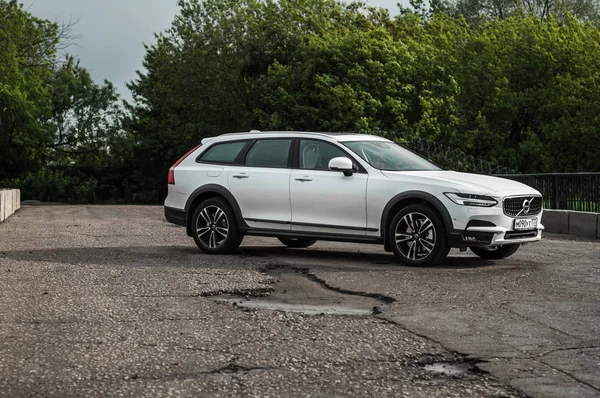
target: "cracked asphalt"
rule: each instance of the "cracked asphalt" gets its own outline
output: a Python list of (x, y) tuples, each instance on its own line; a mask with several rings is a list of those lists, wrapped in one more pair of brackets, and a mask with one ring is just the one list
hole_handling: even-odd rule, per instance
[[(600, 243), (549, 235), (540, 243), (523, 247), (511, 258), (500, 261), (486, 261), (454, 250), (443, 264), (429, 269), (400, 266), (378, 246), (321, 242), (308, 249), (286, 249), (275, 239), (247, 237), (235, 256), (210, 256), (202, 254), (181, 228), (166, 223), (160, 206), (26, 206), (0, 226), (0, 397), (160, 396), (273, 397), (285, 396), (348, 397), (352, 396), (403, 397), (600, 397)], [(229, 293), (245, 296), (265, 294), (281, 288), (276, 273), (266, 271), (284, 267), (301, 269), (322, 289), (337, 295), (387, 297), (370, 316), (313, 315), (242, 308), (214, 300), (212, 296)], [(437, 363), (462, 364), (471, 370), (455, 377), (426, 370), (426, 366)]]

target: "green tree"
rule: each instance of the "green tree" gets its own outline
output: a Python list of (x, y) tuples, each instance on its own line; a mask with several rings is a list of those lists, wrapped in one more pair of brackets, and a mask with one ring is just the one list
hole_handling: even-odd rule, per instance
[(600, 103), (594, 93), (598, 88), (598, 62), (600, 38), (598, 29), (590, 25), (583, 25), (573, 17), (563, 23), (554, 18), (546, 20), (523, 16), (516, 16), (506, 20), (486, 23), (466, 48), (460, 64), (459, 81), (462, 91), (459, 101), (463, 104), (465, 123), (478, 129), (473, 144), (474, 155), (482, 155), (524, 172), (555, 172), (592, 170), (597, 169), (598, 141), (597, 121)]
[(157, 42), (148, 47), (144, 62), (145, 72), (138, 72), (138, 78), (129, 84), (134, 100), (131, 119), (128, 124), (134, 137), (137, 162), (135, 172), (139, 187), (139, 200), (159, 202), (164, 198), (166, 173), (170, 165), (180, 156), (199, 142), (201, 138), (222, 133), (260, 127), (254, 110), (261, 101), (262, 92), (256, 84), (274, 62), (285, 65), (290, 61), (296, 50), (309, 36), (324, 33), (331, 27), (350, 23), (346, 15), (357, 13), (356, 5), (343, 5), (332, 0), (238, 0), (218, 1), (179, 0), (180, 11), (169, 30), (157, 36)]
[(45, 158), (45, 149), (51, 138), (49, 133), (42, 124), (51, 115), (51, 100), (46, 85), (52, 75), (53, 60), (56, 54), (56, 42), (60, 40), (59, 27), (55, 24), (38, 19), (23, 10), (15, 0), (9, 1), (0, 0), (0, 75), (0, 181), (37, 169), (43, 165)]
[(297, 50), (289, 64), (274, 63), (266, 74), (256, 83), (261, 101), (257, 102), (255, 109), (259, 126), (266, 129), (337, 131), (373, 131), (393, 128), (404, 128), (408, 124), (405, 117), (414, 87), (415, 68), (407, 46), (395, 40), (378, 17), (377, 22), (363, 21), (352, 26), (333, 29), (321, 35), (311, 35)]
[(107, 81), (101, 87), (92, 81), (88, 71), (67, 55), (65, 63), (59, 62), (58, 57), (68, 46), (73, 38), (70, 24), (61, 25), (37, 18), (26, 11), (15, 1), (0, 0), (0, 99), (0, 185), (9, 185), (23, 189), (23, 198), (80, 202), (92, 202), (96, 200), (98, 185), (107, 173), (100, 166), (113, 167), (122, 160), (115, 155), (122, 152), (118, 145), (126, 147), (127, 136), (119, 126), (121, 112), (115, 88)]
[(88, 71), (72, 58), (68, 57), (66, 62), (58, 67), (51, 82), (52, 106), (52, 116), (47, 123), (47, 128), (54, 132), (53, 143), (48, 147), (54, 152), (53, 161), (61, 161), (63, 156), (67, 162), (71, 161), (69, 157), (106, 150), (108, 141), (111, 136), (119, 133), (119, 123), (122, 116), (123, 110), (119, 103), (119, 96), (113, 85), (106, 80), (101, 87), (93, 81)]
[(591, 22), (596, 23), (600, 22), (600, 2), (597, 0), (448, 0), (442, 2), (442, 5), (438, 8), (454, 16), (463, 15), (470, 24), (477, 25), (488, 19), (498, 19), (502, 20), (510, 17), (514, 15), (522, 14), (545, 19), (553, 16), (564, 21), (568, 14), (574, 16), (582, 22)]
[(207, 136), (248, 129), (313, 130), (382, 132), (395, 139), (424, 139), (522, 172), (545, 171), (580, 171), (597, 169), (598, 147), (598, 64), (600, 44), (597, 27), (568, 14), (542, 18), (522, 13), (482, 21), (475, 26), (466, 18), (425, 10), (423, 4), (413, 2), (418, 12), (406, 9), (393, 20), (385, 10), (323, 0), (231, 0), (227, 2), (189, 0), (180, 2), (181, 12), (169, 30), (157, 37), (157, 43), (148, 48), (144, 63), (146, 70), (130, 86), (135, 100), (127, 126), (133, 137), (135, 200), (160, 202), (164, 196), (166, 170), (178, 157)]

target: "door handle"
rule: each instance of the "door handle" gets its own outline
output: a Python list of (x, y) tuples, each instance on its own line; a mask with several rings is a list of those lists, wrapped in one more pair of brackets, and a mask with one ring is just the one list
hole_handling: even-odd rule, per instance
[(303, 177), (299, 177), (294, 180), (304, 182), (312, 181), (312, 178), (311, 178), (307, 176)]
[(248, 178), (249, 176), (245, 174), (237, 174), (232, 176), (233, 178), (242, 179)]

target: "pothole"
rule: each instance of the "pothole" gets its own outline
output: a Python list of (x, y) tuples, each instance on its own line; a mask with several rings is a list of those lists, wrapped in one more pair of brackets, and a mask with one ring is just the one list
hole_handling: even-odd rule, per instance
[(223, 295), (211, 297), (214, 301), (228, 303), (242, 308), (300, 313), (308, 315), (318, 315), (322, 314), (360, 316), (375, 314), (379, 313), (386, 300), (354, 293), (339, 292), (328, 288), (299, 270), (284, 268), (278, 268), (267, 271), (266, 274), (276, 278), (280, 281), (275, 286), (275, 291), (260, 297), (254, 297), (235, 295)]
[(429, 372), (447, 375), (450, 376), (457, 376), (470, 373), (473, 373), (474, 364), (466, 363), (434, 363), (429, 365), (425, 365), (424, 369)]
[(244, 308), (264, 310), (276, 310), (280, 311), (300, 313), (308, 315), (319, 315), (323, 314), (342, 315), (370, 315), (374, 311), (371, 309), (360, 309), (342, 305), (319, 305), (291, 304), (278, 302), (262, 301), (253, 299), (247, 300), (242, 300), (234, 298), (216, 298), (215, 301), (226, 302)]

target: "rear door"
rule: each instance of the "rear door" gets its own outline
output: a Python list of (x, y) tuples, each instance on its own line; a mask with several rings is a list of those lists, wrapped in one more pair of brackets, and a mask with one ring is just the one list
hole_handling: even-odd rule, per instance
[(292, 138), (257, 139), (241, 161), (240, 165), (235, 166), (230, 169), (228, 179), (229, 188), (239, 204), (245, 222), (252, 228), (275, 230), (290, 230), (291, 216), (290, 193), (291, 156)]

